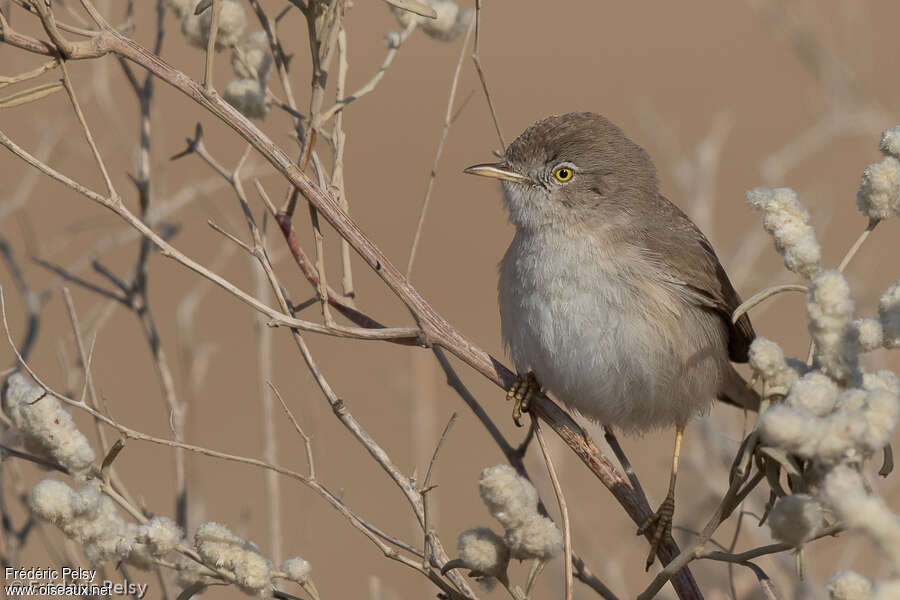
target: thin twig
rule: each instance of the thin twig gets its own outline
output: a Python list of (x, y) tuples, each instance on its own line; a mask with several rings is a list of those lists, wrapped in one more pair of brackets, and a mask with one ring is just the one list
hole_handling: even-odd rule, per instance
[(538, 419), (532, 416), (532, 424), (536, 438), (540, 446), (557, 499), (559, 506), (563, 523), (564, 548), (565, 566), (564, 570), (565, 574), (564, 580), (565, 600), (572, 600), (574, 587), (572, 553), (571, 532), (567, 504), (553, 463)]
[(797, 292), (806, 293), (808, 289), (807, 285), (797, 284), (785, 284), (767, 288), (755, 294), (739, 305), (731, 315), (732, 323), (736, 323), (740, 317), (756, 306), (768, 299), (776, 295), (787, 292)]
[(497, 114), (490, 94), (488, 88), (485, 76), (480, 61), (479, 49), (480, 33), (480, 21), (482, 1), (476, 0), (475, 19), (475, 38), (472, 58), (482, 86), (490, 111), (493, 123), (501, 146), (501, 150), (505, 151), (507, 145), (503, 136)]
[(411, 280), (412, 271), (420, 239), (429, 205), (434, 184), (437, 174), (438, 166), (452, 121), (453, 107), (455, 101), (457, 86), (466, 50), (473, 30), (474, 21), (469, 24), (463, 40), (459, 57), (454, 72), (448, 97), (442, 129), (429, 177), (417, 224), (414, 235), (406, 270), (406, 279)]
[(212, 6), (206, 10), (211, 10), (211, 19), (205, 57), (203, 87), (209, 92), (214, 90), (213, 80), (214, 62), (219, 24), (219, 19), (222, 6), (222, 0), (212, 0)]

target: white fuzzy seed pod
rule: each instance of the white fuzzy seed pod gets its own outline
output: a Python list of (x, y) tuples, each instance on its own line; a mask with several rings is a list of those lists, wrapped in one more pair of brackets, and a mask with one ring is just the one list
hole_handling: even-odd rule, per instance
[(510, 550), (510, 556), (520, 560), (535, 559), (546, 561), (559, 554), (563, 545), (563, 535), (559, 529), (552, 520), (539, 514), (533, 514), (519, 525), (506, 531), (505, 540)]
[(869, 318), (858, 319), (853, 322), (853, 326), (856, 330), (860, 349), (863, 352), (870, 352), (875, 350), (881, 348), (884, 342), (883, 328), (879, 319)]
[(819, 530), (823, 527), (824, 519), (821, 505), (810, 496), (805, 494), (796, 494), (780, 498), (773, 507), (768, 520), (773, 537), (778, 540), (795, 546), (799, 546), (813, 538)]
[(892, 128), (885, 130), (880, 138), (879, 149), (884, 155), (894, 157), (900, 159), (900, 124)]
[(180, 543), (184, 536), (183, 530), (170, 518), (163, 516), (158, 516), (150, 519), (146, 524), (139, 527), (137, 536), (138, 540), (146, 544), (151, 555), (155, 557), (162, 557), (172, 551)]
[(458, 553), (460, 559), (466, 567), (475, 573), (495, 577), (501, 580), (505, 579), (510, 556), (509, 550), (503, 538), (484, 526), (463, 531), (458, 538)]
[(853, 571), (847, 570), (843, 570), (836, 573), (831, 579), (828, 585), (828, 589), (830, 600), (869, 600), (872, 592), (872, 584), (871, 580)]
[(839, 389), (836, 383), (821, 371), (813, 371), (804, 375), (794, 383), (786, 400), (789, 405), (807, 410), (814, 415), (821, 417), (830, 414), (834, 409), (838, 400)]
[[(240, 39), (247, 25), (246, 15), (242, 4), (236, 0), (222, 0), (222, 5), (220, 10), (215, 48), (218, 51), (234, 46)], [(184, 17), (182, 21), (182, 32), (190, 43), (199, 48), (204, 49), (208, 46), (212, 19), (212, 6), (199, 15), (195, 15), (193, 7)], [(199, 0), (194, 0), (195, 8)]]
[(884, 345), (887, 348), (900, 348), (900, 279), (898, 279), (884, 292), (880, 298), (879, 305), (879, 317), (883, 331)]
[(893, 372), (886, 370), (882, 370), (875, 373), (868, 373), (864, 374), (862, 382), (863, 389), (867, 391), (879, 390), (885, 390), (890, 392), (896, 396), (900, 396), (900, 379)]
[(864, 171), (861, 179), (861, 183), (857, 196), (857, 206), (862, 213), (872, 219), (881, 219), (900, 216), (900, 160), (893, 156), (887, 156), (880, 162), (871, 164)]
[(452, 0), (427, 0), (437, 14), (437, 18), (433, 19), (423, 18), (420, 22), (420, 28), (430, 37), (437, 40), (447, 42), (455, 40), (469, 25), (474, 15), (473, 9), (460, 10), (459, 6)]
[(74, 492), (66, 483), (53, 479), (45, 479), (34, 486), (32, 493), (32, 508), (37, 516), (54, 524), (70, 520), (74, 517)]
[(78, 429), (68, 411), (64, 409), (56, 398), (48, 394), (41, 388), (34, 385), (21, 374), (17, 373), (9, 377), (6, 398), (6, 412), (15, 426), (22, 431), (25, 441), (69, 469), (78, 478), (83, 478), (91, 468), (95, 459), (95, 454), (87, 439)]
[(273, 62), (267, 35), (264, 30), (256, 30), (245, 39), (235, 45), (231, 58), (231, 64), (236, 75), (243, 79), (255, 79), (260, 82), (262, 88), (266, 87), (272, 70)]
[(821, 247), (816, 239), (813, 227), (809, 224), (810, 215), (807, 209), (800, 203), (794, 190), (787, 188), (768, 189), (758, 188), (747, 192), (747, 200), (751, 207), (764, 212), (764, 227), (773, 237), (777, 251), (783, 255), (786, 268), (809, 279), (821, 269)]
[(763, 441), (767, 445), (784, 449), (804, 457), (810, 457), (817, 456), (822, 429), (821, 421), (808, 411), (784, 404), (780, 404), (771, 407), (761, 415), (759, 419), (758, 430)]
[(757, 337), (752, 343), (749, 350), (749, 363), (752, 369), (765, 381), (767, 395), (779, 394), (786, 395), (791, 387), (798, 378), (797, 372), (789, 366), (782, 350), (778, 344), (765, 338)]
[(254, 119), (263, 119), (270, 109), (267, 103), (265, 90), (257, 79), (236, 79), (228, 83), (223, 94), (225, 100), (246, 117)]
[(431, 38), (441, 41), (451, 42), (466, 30), (474, 15), (474, 9), (461, 10), (454, 0), (425, 0), (428, 5), (435, 10), (436, 18), (428, 18), (397, 7), (392, 6), (391, 10), (400, 25), (405, 27), (414, 22)]
[(76, 493), (64, 483), (53, 480), (45, 480), (36, 485), (32, 493), (32, 507), (36, 515), (51, 522), (58, 527), (71, 539), (84, 546), (85, 553), (92, 564), (98, 565), (111, 559), (128, 560), (135, 546), (137, 527), (128, 527), (114, 502), (100, 492), (96, 484), (90, 484)]
[(299, 557), (295, 557), (283, 561), (280, 570), (284, 572), (288, 579), (300, 584), (304, 584), (309, 580), (311, 573), (311, 566), (309, 562)]
[(820, 273), (814, 278), (807, 294), (807, 310), (809, 317), (809, 329), (816, 346), (816, 363), (830, 376), (840, 382), (854, 379), (858, 374), (858, 355), (859, 345), (856, 331), (851, 327), (851, 322), (854, 305), (850, 295), (849, 284), (842, 274), (835, 270), (828, 270)]
[(900, 398), (893, 392), (883, 389), (875, 389), (866, 393), (866, 405), (863, 411), (867, 426), (866, 434), (859, 440), (859, 444), (871, 452), (879, 451), (889, 443), (900, 420)]
[(198, 527), (195, 537), (195, 547), (206, 563), (227, 568), (234, 573), (237, 585), (248, 593), (263, 597), (272, 597), (272, 563), (261, 554), (255, 545), (233, 534), (226, 526), (213, 522), (207, 522)]
[(824, 496), (834, 509), (837, 516), (847, 527), (863, 531), (875, 539), (883, 551), (883, 555), (895, 565), (900, 564), (900, 521), (895, 513), (880, 497), (869, 492), (862, 476), (856, 467), (845, 465), (839, 465), (827, 472), (823, 487)]
[(514, 527), (522, 523), (531, 516), (537, 513), (538, 496), (534, 487), (528, 480), (520, 476), (510, 465), (499, 465), (483, 469), (479, 483), (480, 494), (492, 515), (507, 529)]
[(900, 124), (892, 128), (885, 130), (882, 134), (879, 145), (879, 150), (887, 156), (891, 156), (900, 159)]

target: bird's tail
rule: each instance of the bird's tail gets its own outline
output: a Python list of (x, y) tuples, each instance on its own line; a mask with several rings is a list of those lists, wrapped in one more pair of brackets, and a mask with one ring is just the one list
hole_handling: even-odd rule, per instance
[(730, 367), (727, 372), (726, 379), (723, 383), (722, 390), (718, 395), (718, 399), (723, 402), (741, 408), (758, 412), (760, 404), (760, 396), (755, 390), (751, 388), (743, 377), (735, 370), (733, 366), (729, 365)]

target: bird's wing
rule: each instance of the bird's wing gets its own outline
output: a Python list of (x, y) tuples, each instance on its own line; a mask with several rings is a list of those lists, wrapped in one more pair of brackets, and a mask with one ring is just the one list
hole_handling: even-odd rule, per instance
[(710, 243), (698, 228), (680, 209), (660, 195), (662, 214), (665, 218), (658, 221), (647, 232), (645, 243), (654, 260), (659, 263), (668, 283), (673, 285), (691, 302), (715, 312), (720, 316), (728, 332), (728, 346), (730, 359), (735, 362), (747, 362), (750, 344), (756, 336), (747, 314), (742, 315), (736, 323), (732, 323), (732, 314), (741, 303), (740, 297), (734, 288)]

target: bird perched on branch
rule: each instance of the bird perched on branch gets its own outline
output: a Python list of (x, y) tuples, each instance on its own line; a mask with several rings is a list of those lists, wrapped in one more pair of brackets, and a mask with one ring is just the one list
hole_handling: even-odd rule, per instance
[(706, 237), (680, 209), (660, 194), (655, 168), (647, 153), (607, 119), (594, 113), (572, 113), (540, 120), (524, 131), (506, 150), (500, 162), (470, 166), (464, 172), (501, 180), (505, 207), (517, 231), (500, 265), (499, 296), (503, 338), (519, 373), (519, 381), (509, 389), (508, 397), (515, 400), (514, 417), (517, 422), (530, 396), (544, 388), (564, 404), (596, 422), (630, 433), (675, 426), (676, 436), (668, 494), (658, 510), (637, 531), (649, 534), (651, 545), (646, 568), (652, 564), (660, 542), (671, 529), (677, 471), (684, 428), (689, 419), (708, 410), (715, 398), (756, 411), (760, 399), (730, 363), (747, 361), (749, 346), (755, 334), (746, 314), (732, 324), (732, 312), (742, 303)]

